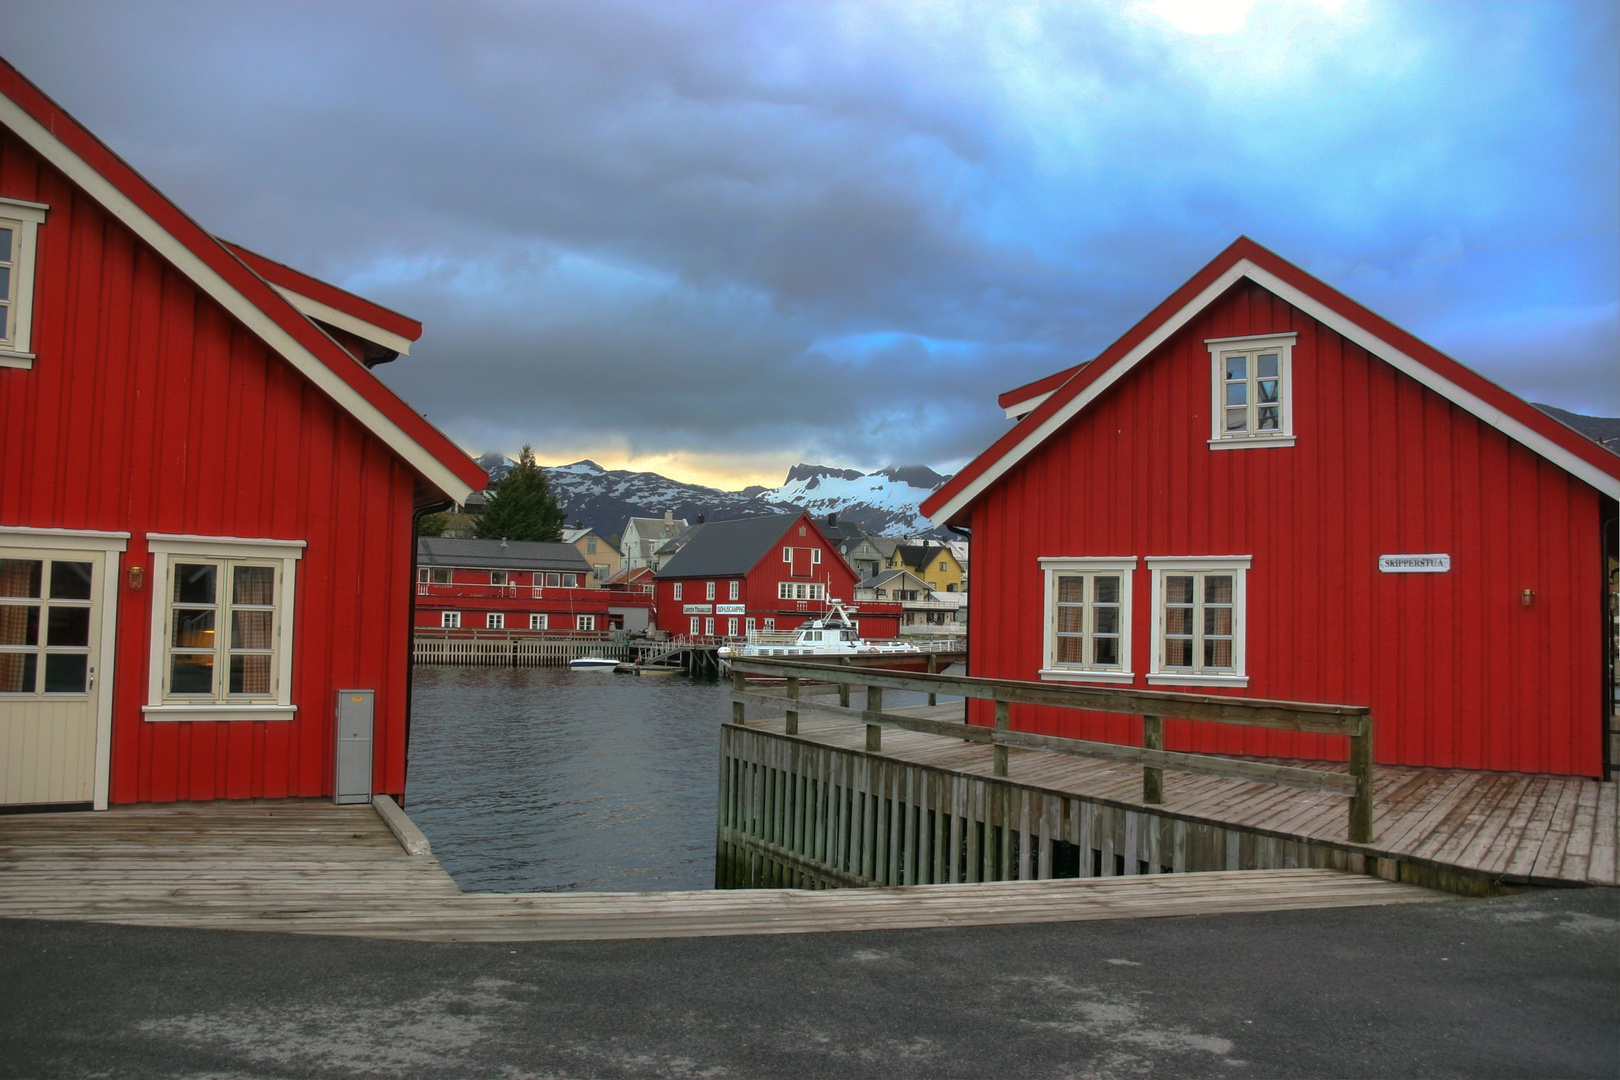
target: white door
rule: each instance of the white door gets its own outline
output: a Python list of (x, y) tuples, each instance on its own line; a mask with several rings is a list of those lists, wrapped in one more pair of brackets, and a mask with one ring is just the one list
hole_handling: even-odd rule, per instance
[(104, 603), (109, 556), (108, 552), (25, 547), (0, 545), (0, 805), (67, 803), (104, 803), (105, 791), (98, 791), (98, 743), (103, 727), (98, 707), (102, 693), (110, 693), (110, 680), (102, 665)]

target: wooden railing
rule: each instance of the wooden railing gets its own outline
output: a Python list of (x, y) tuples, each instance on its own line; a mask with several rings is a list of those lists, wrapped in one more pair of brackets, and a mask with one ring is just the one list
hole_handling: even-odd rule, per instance
[[(786, 707), (786, 733), (796, 735), (801, 711), (865, 722), (867, 751), (881, 750), (881, 727), (888, 726), (993, 745), (993, 774), (1008, 777), (1008, 748), (1014, 747), (1137, 764), (1143, 767), (1143, 802), (1162, 803), (1164, 769), (1336, 793), (1350, 796), (1349, 840), (1355, 843), (1371, 843), (1373, 814), (1372, 759), (1373, 721), (1367, 707), (1280, 701), (1105, 687), (1067, 686), (946, 674), (903, 673), (788, 660), (733, 659), (733, 721), (741, 724), (746, 704)], [(1344, 736), (1349, 739), (1349, 774), (1212, 755), (1163, 750), (1163, 719), (1179, 719)], [(1016, 703), (1142, 716), (1144, 743), (1139, 747), (1010, 730), (1010, 706)], [(927, 693), (931, 705), (940, 694), (994, 701), (995, 725), (991, 727), (883, 712), (882, 696), (884, 688)], [(806, 699), (800, 688), (805, 680), (835, 684), (840, 700), (837, 706)], [(786, 687), (773, 693), (747, 690), (745, 675), (786, 678)], [(850, 687), (866, 687), (866, 708), (849, 707)]]

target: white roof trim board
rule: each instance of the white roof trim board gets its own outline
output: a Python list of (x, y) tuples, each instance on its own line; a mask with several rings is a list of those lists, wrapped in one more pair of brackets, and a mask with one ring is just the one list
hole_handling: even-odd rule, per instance
[(1016, 403), (1004, 409), (1005, 419), (1016, 419), (1031, 412), (1045, 402), (1055, 391), (1049, 391)]
[(270, 284), (273, 288), (305, 316), (344, 330), (358, 337), (403, 355), (409, 355), (410, 339), (384, 329), (372, 323), (280, 285)]
[(0, 122), (60, 171), (240, 322), (454, 501), (461, 503), (473, 489), (288, 333), (279, 323), (239, 292), (188, 247), (146, 213), (114, 185), (7, 96), (0, 94)]
[(1499, 410), (1359, 325), (1250, 261), (1242, 258), (1031, 432), (969, 484), (935, 514), (931, 520), (948, 521), (1096, 399), (1240, 279), (1246, 276), (1304, 312), (1475, 416), (1610, 497), (1620, 498), (1620, 482), (1556, 443)]

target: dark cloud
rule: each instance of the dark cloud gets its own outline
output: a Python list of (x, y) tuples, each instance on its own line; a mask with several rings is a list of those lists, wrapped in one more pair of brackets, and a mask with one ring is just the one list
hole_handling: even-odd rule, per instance
[(1620, 413), (1620, 163), (1616, 16), (1608, 5), (1256, 7), (1240, 34), (1191, 36), (1140, 6), (702, 4), (79, 5), (6, 4), (0, 50), (210, 228), (423, 318), (429, 331), (412, 356), (381, 372), (468, 447), (510, 449), (526, 438), (556, 455), (610, 443), (638, 455), (767, 461), (802, 456), (867, 467), (903, 460), (954, 466), (1003, 429), (993, 394), (1094, 354), (1239, 233), (1247, 233), (1517, 392), (1579, 411)]

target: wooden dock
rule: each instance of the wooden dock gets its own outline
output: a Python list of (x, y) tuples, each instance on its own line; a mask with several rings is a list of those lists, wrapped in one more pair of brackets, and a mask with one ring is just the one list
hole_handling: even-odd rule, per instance
[(152, 926), (227, 929), (442, 941), (522, 941), (654, 938), (921, 928), (1174, 916), (1423, 902), (1446, 899), (1444, 894), (1370, 877), (1323, 870), (929, 886), (817, 892), (791, 889), (650, 893), (463, 894), (430, 853), (409, 855), (370, 806), (340, 807), (321, 802), (128, 807), (104, 812), (0, 816), (0, 917), (91, 921)]
[[(1466, 892), (1485, 892), (1497, 884), (1617, 885), (1617, 784), (1582, 778), (1387, 766), (1373, 768), (1374, 812), (1371, 844), (1350, 843), (1344, 795), (1164, 769), (1161, 803), (1143, 801), (1143, 769), (1127, 763), (1000, 747), (886, 727), (875, 753), (862, 723), (803, 712), (791, 736), (782, 717), (725, 725), (723, 753), (731, 763), (722, 784), (721, 857), (743, 860), (734, 868), (743, 880), (831, 885), (1050, 878), (1066, 872), (1101, 877), (1172, 874), (1188, 870), (1237, 870), (1327, 866)], [(960, 723), (961, 702), (888, 711)], [(813, 808), (824, 792), (845, 808), (819, 825), (812, 818), (836, 813)], [(1344, 763), (1271, 762), (1344, 772)], [(1005, 773), (997, 776), (996, 753), (1005, 754)]]

